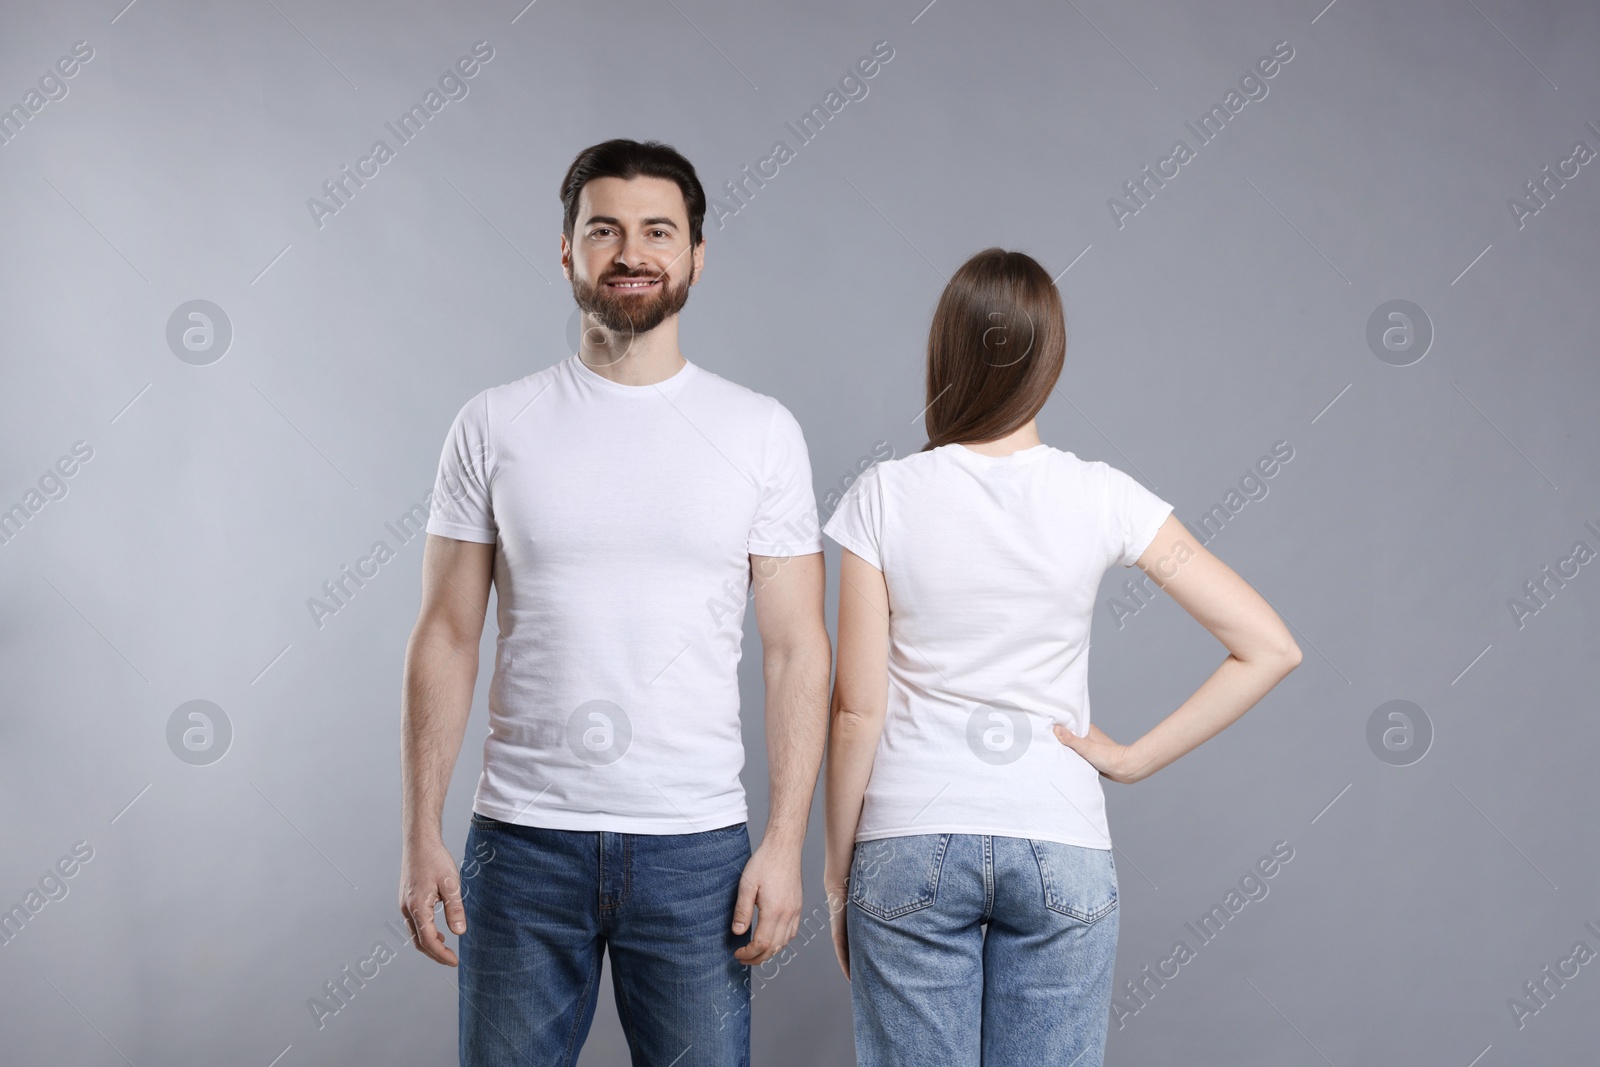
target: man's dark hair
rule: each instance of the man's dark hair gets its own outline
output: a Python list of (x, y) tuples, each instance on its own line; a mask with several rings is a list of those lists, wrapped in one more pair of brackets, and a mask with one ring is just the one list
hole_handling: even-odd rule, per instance
[(670, 145), (657, 141), (640, 142), (628, 139), (613, 139), (586, 148), (577, 155), (562, 181), (560, 193), (564, 208), (563, 231), (569, 242), (573, 239), (581, 190), (588, 182), (598, 178), (613, 177), (628, 180), (641, 175), (672, 180), (679, 186), (687, 209), (691, 249), (702, 241), (702, 224), (706, 208), (706, 197), (693, 165)]

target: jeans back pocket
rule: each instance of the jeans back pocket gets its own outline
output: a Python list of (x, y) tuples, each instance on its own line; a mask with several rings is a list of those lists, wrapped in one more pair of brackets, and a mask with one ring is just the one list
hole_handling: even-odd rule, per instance
[(929, 906), (935, 901), (944, 857), (951, 834), (928, 834), (885, 838), (856, 843), (853, 855), (849, 888), (850, 898), (859, 908), (880, 919), (891, 920)]
[(1086, 923), (1093, 923), (1112, 911), (1118, 904), (1117, 882), (1114, 860), (1111, 850), (1043, 840), (1029, 839), (1040, 870), (1045, 907)]

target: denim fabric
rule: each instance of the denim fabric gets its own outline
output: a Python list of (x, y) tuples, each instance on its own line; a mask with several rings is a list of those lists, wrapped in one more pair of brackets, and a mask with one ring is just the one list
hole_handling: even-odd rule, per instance
[(733, 955), (751, 936), (730, 933), (739, 880), (751, 852), (745, 823), (700, 833), (657, 835), (552, 830), (511, 824), (473, 813), (461, 872), (468, 929), (459, 938), (459, 1048), (462, 1067), (500, 1067), (513, 1064), (565, 1067), (575, 1064), (593, 1019), (604, 952), (609, 952), (615, 999), (635, 1067), (746, 1067), (749, 1063), (749, 971)]
[(857, 843), (850, 874), (847, 928), (858, 1067), (919, 1067), (936, 1064), (952, 1067), (1101, 1067), (1108, 1024), (1119, 917), (1115, 866), (1111, 851), (1034, 839), (968, 834), (930, 834), (887, 838)]

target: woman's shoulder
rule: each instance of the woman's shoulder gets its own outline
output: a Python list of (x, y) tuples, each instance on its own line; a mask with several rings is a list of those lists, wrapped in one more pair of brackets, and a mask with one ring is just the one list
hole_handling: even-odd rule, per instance
[(1068, 450), (1052, 449), (1054, 459), (1057, 466), (1071, 471), (1086, 479), (1105, 480), (1120, 469), (1103, 460), (1083, 458)]
[(941, 454), (943, 449), (926, 449), (899, 455), (892, 454), (880, 458), (860, 474), (858, 478), (878, 487), (892, 486), (898, 489), (909, 489), (937, 478), (948, 465), (946, 456)]
[[(968, 470), (954, 450), (964, 447), (958, 444), (948, 444), (939, 447), (898, 455), (879, 456), (871, 465), (863, 467), (853, 480), (870, 479), (880, 484), (891, 482), (908, 486), (923, 480), (941, 477), (951, 470)], [(1099, 482), (1113, 475), (1118, 469), (1101, 460), (1085, 459), (1068, 450), (1045, 444), (1042, 449), (1043, 467), (1084, 480)]]

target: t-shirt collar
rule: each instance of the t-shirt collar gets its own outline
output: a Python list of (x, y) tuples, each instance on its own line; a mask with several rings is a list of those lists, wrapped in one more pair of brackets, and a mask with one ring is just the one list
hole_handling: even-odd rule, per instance
[(575, 353), (568, 357), (573, 375), (591, 387), (610, 395), (621, 397), (648, 397), (674, 393), (699, 371), (697, 365), (688, 360), (672, 375), (662, 381), (646, 385), (630, 385), (616, 382), (602, 375), (585, 363), (579, 354)]
[(959, 443), (950, 443), (939, 447), (936, 451), (946, 452), (952, 459), (970, 466), (984, 468), (1003, 466), (1014, 466), (1034, 461), (1046, 455), (1050, 449), (1050, 445), (1043, 443), (1018, 450), (1004, 456), (992, 456), (977, 452)]

